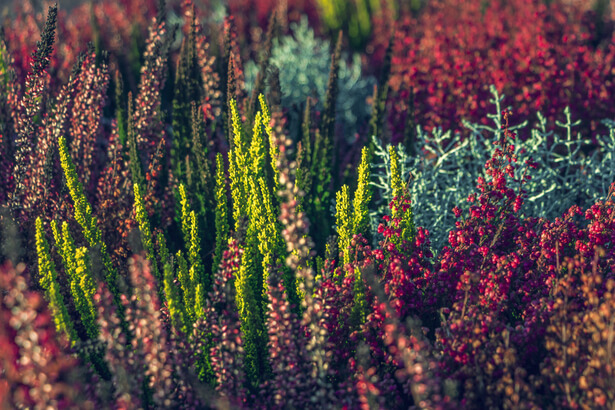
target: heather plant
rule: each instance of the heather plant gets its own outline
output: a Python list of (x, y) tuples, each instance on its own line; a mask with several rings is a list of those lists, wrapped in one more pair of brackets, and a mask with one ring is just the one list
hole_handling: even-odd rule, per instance
[[(158, 6), (156, 15), (135, 16), (131, 50), (113, 49), (103, 24), (78, 36), (60, 13), (56, 22), (61, 38), (96, 40), (78, 56), (73, 45), (51, 50), (41, 106), (31, 125), (33, 132), (20, 197), (13, 197), (13, 180), (0, 185), (3, 260), (24, 260), (15, 268), (8, 262), (0, 268), (0, 345), (6, 353), (0, 360), (0, 402), (10, 407), (227, 408), (496, 408), (605, 407), (614, 399), (610, 346), (613, 337), (614, 245), (613, 121), (603, 120), (608, 136), (588, 135), (573, 106), (554, 127), (540, 114), (526, 122), (511, 114), (494, 85), (489, 94), (495, 111), (478, 123), (464, 121), (465, 131), (423, 131), (422, 94), (432, 92), (415, 85), (406, 101), (417, 105), (405, 123), (403, 144), (390, 144), (383, 116), (399, 96), (389, 93), (388, 59), (401, 50), (391, 42), (373, 99), (370, 145), (347, 147), (339, 134), (344, 37), (340, 33), (331, 57), (323, 52), (329, 71), (324, 98), (308, 98), (295, 128), (280, 80), (286, 69), (273, 65), (275, 31), (298, 19), (277, 5), (266, 34), (255, 31), (245, 38), (246, 19), (237, 30), (230, 15), (217, 27), (188, 0), (177, 7)], [(14, 119), (25, 91), (23, 69), (33, 65), (27, 54), (15, 57), (15, 47), (33, 43), (10, 30), (0, 55), (0, 140), (6, 151), (0, 171), (10, 177), (19, 154), (13, 149), (20, 135)], [(116, 15), (100, 18), (104, 10), (129, 10), (137, 1), (90, 6), (92, 21), (117, 21), (123, 39), (130, 19)], [(261, 79), (250, 95), (244, 87), (241, 60), (259, 54)], [(32, 18), (23, 32), (33, 31), (36, 19)], [(600, 149), (589, 152), (589, 136)]]
[[(458, 133), (437, 129), (429, 133), (417, 126), (416, 150), (425, 154), (415, 157), (408, 156), (405, 146), (397, 146), (401, 181), (413, 178), (409, 188), (412, 195), (415, 212), (414, 218), (417, 226), (429, 227), (434, 253), (438, 253), (447, 241), (448, 229), (453, 223), (452, 206), (458, 206), (465, 211), (469, 205), (465, 200), (478, 177), (485, 175), (483, 164), (492, 154), (495, 148), (489, 141), (498, 139), (502, 134), (502, 121), (503, 99), (492, 86), (492, 103), (496, 113), (486, 114), (493, 122), (493, 126), (463, 122), (470, 133), (464, 140)], [(600, 148), (589, 155), (582, 155), (584, 147), (588, 146), (587, 138), (575, 137), (574, 131), (579, 121), (572, 121), (570, 110), (565, 110), (566, 121), (557, 123), (564, 134), (547, 129), (545, 117), (538, 113), (540, 125), (528, 130), (528, 122), (523, 122), (509, 126), (509, 131), (518, 132), (523, 141), (515, 145), (514, 152), (520, 162), (532, 158), (538, 166), (532, 173), (532, 179), (523, 184), (527, 197), (522, 212), (529, 216), (541, 216), (550, 220), (559, 217), (573, 205), (587, 207), (606, 195), (609, 185), (615, 178), (610, 162), (613, 154), (613, 122), (604, 121), (609, 130), (608, 135), (597, 135), (596, 139)], [(375, 210), (371, 211), (372, 228), (380, 216), (388, 212), (386, 208), (394, 196), (391, 189), (393, 178), (390, 172), (391, 156), (378, 139), (374, 139), (374, 155), (372, 183), (375, 188)]]
[[(500, 94), (515, 95), (515, 100), (510, 102), (514, 112), (534, 125), (536, 120), (535, 113), (540, 110), (549, 121), (548, 130), (556, 130), (555, 121), (566, 106), (570, 106), (574, 115), (584, 119), (583, 135), (590, 139), (595, 131), (604, 131), (599, 122), (613, 115), (610, 103), (613, 82), (610, 68), (614, 50), (611, 45), (613, 16), (608, 13), (598, 15), (588, 7), (601, 2), (569, 2), (558, 0), (543, 2), (465, 2), (457, 0), (430, 1), (418, 16), (407, 13), (400, 17), (395, 27), (394, 50), (390, 83), (393, 96), (390, 106), (389, 124), (394, 142), (402, 140), (409, 107), (409, 94), (415, 90), (415, 112), (421, 124), (431, 131), (439, 127), (461, 131), (461, 120), (466, 119), (472, 122), (488, 124), (489, 120), (483, 116), (490, 95), (489, 84), (493, 84)], [(387, 44), (391, 32), (385, 31), (373, 44)], [(596, 21), (600, 21), (605, 30), (598, 30)]]

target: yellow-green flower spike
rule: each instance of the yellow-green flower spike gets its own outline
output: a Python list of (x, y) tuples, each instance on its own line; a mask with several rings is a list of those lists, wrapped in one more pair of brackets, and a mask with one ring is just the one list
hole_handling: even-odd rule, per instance
[(78, 310), (87, 333), (90, 340), (97, 340), (99, 333), (99, 328), (97, 322), (97, 318), (98, 314), (96, 306), (94, 303), (94, 296), (96, 293), (96, 286), (91, 272), (88, 249), (84, 247), (76, 248), (75, 258), (76, 264), (74, 284), (78, 285), (78, 292), (73, 293), (73, 299)]
[(39, 216), (36, 220), (36, 244), (38, 257), (39, 271), (41, 279), (41, 286), (45, 289), (56, 328), (58, 332), (66, 334), (71, 342), (77, 341), (77, 335), (67, 311), (57, 280), (57, 276), (56, 269), (50, 254), (49, 245), (46, 239), (42, 224), (42, 220)]
[(390, 165), (391, 185), (392, 193), (393, 197), (398, 197), (402, 194), (403, 190), (403, 186), (402, 182), (400, 166), (399, 161), (399, 157), (396, 148), (392, 146), (389, 147)]
[(368, 206), (371, 199), (371, 191), (369, 185), (370, 176), (369, 151), (365, 146), (362, 151), (362, 156), (358, 171), (358, 183), (353, 202), (354, 211), (352, 228), (353, 234), (360, 234), (366, 237), (369, 235), (370, 229), (369, 210)]
[(178, 272), (177, 276), (183, 292), (183, 301), (191, 325), (196, 321), (194, 309), (195, 303), (195, 290), (190, 277), (190, 273), (187, 262), (179, 250), (176, 255), (178, 263)]
[(275, 192), (279, 192), (279, 171), (277, 164), (279, 153), (279, 149), (276, 143), (275, 138), (271, 125), (271, 115), (268, 107), (265, 100), (264, 96), (260, 93), (259, 98), (262, 113), (261, 122), (263, 127), (269, 139), (269, 151), (271, 162), (271, 166), (273, 170), (273, 180), (275, 184)]
[(215, 198), (216, 202), (215, 217), (216, 243), (215, 248), (214, 259), (212, 268), (214, 273), (218, 270), (225, 247), (226, 248), (228, 241), (230, 228), (228, 222), (228, 204), (226, 180), (224, 170), (223, 157), (221, 153), (217, 153), (216, 158), (216, 179)]
[[(91, 248), (95, 248), (99, 250), (106, 273), (106, 282), (108, 287), (114, 298), (114, 302), (118, 310), (118, 314), (123, 322), (124, 308), (120, 300), (120, 293), (117, 284), (117, 272), (113, 265), (105, 243), (102, 239), (102, 235), (97, 225), (97, 221), (92, 215), (91, 207), (85, 196), (82, 185), (77, 176), (76, 170), (68, 151), (66, 140), (64, 137), (60, 137), (58, 141), (60, 159), (70, 194), (74, 203), (75, 217), (76, 221), (80, 224), (83, 230), (83, 234)], [(122, 326), (126, 328), (125, 321)]]
[(180, 198), (181, 212), (181, 227), (184, 239), (186, 246), (189, 246), (190, 240), (190, 212), (190, 208), (184, 184), (180, 184), (179, 187)]
[(352, 219), (348, 185), (344, 185), (336, 195), (336, 221), (338, 237), (338, 246), (340, 254), (340, 258), (343, 264), (342, 269), (350, 262), (349, 248), (351, 240)]
[(145, 206), (143, 198), (141, 194), (141, 189), (138, 183), (133, 183), (135, 215), (141, 235), (141, 239), (147, 255), (153, 274), (157, 281), (159, 288), (162, 288), (162, 277), (160, 273), (156, 259), (153, 238), (148, 216)]

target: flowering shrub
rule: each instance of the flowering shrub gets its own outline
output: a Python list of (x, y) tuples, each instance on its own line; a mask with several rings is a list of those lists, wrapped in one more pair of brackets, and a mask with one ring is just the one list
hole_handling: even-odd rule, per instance
[[(331, 56), (326, 87), (315, 110), (309, 101), (298, 125), (292, 125), (284, 95), (283, 73), (270, 61), (276, 19), (266, 37), (252, 94), (247, 93), (243, 80), (241, 31), (226, 16), (217, 55), (204, 35), (208, 27), (191, 1), (184, 1), (177, 13), (161, 3), (153, 16), (139, 16), (149, 28), (135, 59), (82, 44), (72, 71), (63, 73), (56, 34), (65, 17), (52, 5), (30, 60), (13, 52), (32, 40), (13, 34), (0, 40), (0, 177), (0, 349), (0, 402), (3, 407), (112, 408), (560, 408), (602, 408), (614, 401), (611, 345), (615, 333), (615, 202), (613, 121), (603, 121), (610, 134), (593, 141), (601, 149), (585, 157), (581, 152), (585, 142), (571, 138), (577, 124), (565, 109), (564, 138), (551, 131), (542, 115), (532, 128), (504, 107), (496, 85), (490, 89), (496, 112), (486, 115), (495, 124), (465, 122), (467, 134), (416, 129), (416, 140), (405, 140), (412, 157), (401, 146), (385, 145), (381, 134), (387, 85), (378, 84), (370, 128), (378, 134), (361, 152), (353, 173), (350, 151), (337, 156), (334, 147), (342, 147), (334, 126), (345, 97), (341, 61), (344, 36), (339, 36)], [(129, 63), (139, 62), (134, 80)], [(124, 10), (140, 3), (120, 2)]]
[(585, 119), (584, 129), (594, 131), (600, 128), (600, 120), (613, 116), (611, 101), (615, 85), (611, 68), (615, 52), (612, 41), (612, 16), (606, 13), (601, 15), (587, 7), (589, 2), (544, 1), (512, 2), (467, 2), (455, 0), (436, 0), (430, 2), (419, 16), (406, 15), (398, 21), (395, 33), (390, 85), (397, 97), (392, 101), (390, 119), (394, 142), (402, 138), (404, 121), (408, 112), (408, 94), (411, 87), (415, 92), (415, 118), (430, 130), (436, 127), (459, 130), (462, 120), (485, 123), (484, 113), (490, 92), (489, 85), (494, 84), (499, 93), (516, 96), (511, 102), (513, 111), (521, 118), (527, 118), (533, 125), (536, 120), (534, 112), (541, 111), (549, 121), (549, 130), (565, 107), (569, 105), (573, 116)]
[[(429, 227), (431, 240), (436, 254), (448, 240), (448, 232), (454, 221), (454, 214), (450, 211), (455, 205), (466, 212), (471, 204), (465, 201), (478, 178), (485, 176), (484, 164), (492, 155), (496, 147), (489, 142), (501, 138), (503, 102), (509, 102), (493, 88), (491, 102), (495, 112), (486, 115), (493, 122), (493, 126), (463, 122), (469, 136), (463, 140), (460, 134), (451, 130), (443, 131), (440, 127), (429, 133), (419, 126), (415, 150), (424, 155), (410, 156), (401, 143), (397, 148), (400, 158), (401, 180), (406, 181), (412, 178), (411, 190), (417, 225)], [(532, 158), (538, 167), (531, 172), (532, 179), (523, 183), (527, 197), (521, 213), (530, 216), (540, 216), (550, 220), (560, 216), (576, 203), (583, 209), (590, 207), (595, 201), (606, 198), (610, 184), (615, 178), (612, 162), (615, 146), (612, 121), (604, 121), (608, 134), (595, 136), (599, 149), (587, 156), (583, 155), (583, 149), (589, 145), (588, 138), (575, 138), (574, 133), (581, 121), (572, 121), (569, 110), (565, 110), (566, 122), (558, 122), (558, 130), (548, 130), (545, 117), (538, 113), (539, 124), (531, 128), (527, 120), (508, 127), (517, 133), (525, 142), (515, 145), (514, 152), (520, 162)], [(378, 194), (374, 209), (371, 213), (372, 224), (375, 229), (380, 218), (387, 213), (388, 203), (392, 200), (391, 177), (388, 173), (391, 158), (380, 142), (376, 139), (372, 181)]]

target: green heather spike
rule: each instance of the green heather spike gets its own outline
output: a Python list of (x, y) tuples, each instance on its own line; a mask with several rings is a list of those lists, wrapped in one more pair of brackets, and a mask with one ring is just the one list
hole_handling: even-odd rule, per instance
[(171, 323), (173, 328), (186, 334), (188, 334), (189, 329), (185, 325), (183, 304), (179, 293), (179, 289), (174, 285), (173, 265), (168, 261), (163, 263), (164, 285), (164, 290), (168, 306)]
[(262, 317), (260, 312), (261, 308), (254, 290), (257, 286), (257, 271), (260, 267), (257, 261), (257, 250), (254, 246), (248, 245), (245, 249), (239, 269), (238, 276), (235, 281), (236, 295), (236, 302), (241, 323), (240, 325), (244, 338), (244, 355), (245, 371), (248, 384), (251, 389), (256, 389), (261, 381), (262, 370), (264, 367), (264, 353), (266, 345), (263, 341), (264, 334)]
[(181, 228), (185, 245), (189, 247), (191, 235), (190, 230), (191, 230), (190, 213), (190, 208), (184, 184), (180, 184), (179, 187), (180, 198), (181, 212)]
[(65, 268), (65, 272), (70, 280), (73, 281), (76, 279), (76, 247), (70, 231), (68, 223), (65, 220), (62, 224), (62, 237), (61, 241), (62, 245), (61, 250), (61, 254)]
[(312, 208), (308, 208), (308, 216), (314, 225), (310, 232), (313, 236), (318, 248), (318, 252), (322, 254), (324, 251), (324, 245), (331, 232), (331, 227), (332, 223), (329, 210), (330, 202), (332, 167), (331, 163), (333, 159), (332, 150), (332, 146), (328, 139), (324, 138), (317, 128), (315, 136), (315, 141), (310, 162), (310, 169), (309, 174), (313, 180), (309, 199)]
[(354, 266), (355, 280), (353, 288), (353, 297), (354, 303), (351, 309), (350, 324), (356, 329), (360, 329), (363, 324), (365, 323), (367, 315), (367, 302), (365, 292), (365, 284), (363, 280), (361, 270), (359, 266)]
[(190, 264), (190, 279), (195, 290), (195, 308), (196, 318), (203, 314), (203, 310), (197, 310), (196, 307), (200, 303), (202, 308), (203, 306), (205, 295), (204, 293), (205, 289), (208, 285), (205, 281), (203, 271), (203, 267), (200, 254), (201, 254), (200, 242), (195, 211), (190, 211), (190, 240), (188, 253)]
[(42, 224), (42, 220), (39, 216), (36, 220), (36, 242), (41, 286), (46, 290), (46, 295), (49, 301), (49, 305), (53, 316), (55, 325), (58, 332), (66, 334), (71, 342), (77, 341), (77, 335), (67, 311), (57, 278), (56, 269), (50, 254), (49, 245), (46, 239)]
[(171, 259), (164, 235), (162, 233), (158, 233), (156, 241), (161, 264), (163, 267), (163, 275), (165, 299), (167, 300), (172, 325), (175, 329), (189, 335), (191, 330), (188, 326), (188, 317), (186, 309), (181, 297), (180, 290), (174, 283), (174, 265)]
[[(90, 340), (95, 340), (98, 336), (98, 325), (96, 324), (97, 314), (93, 299), (96, 290), (89, 263), (89, 256), (85, 247), (77, 249), (73, 240), (68, 223), (65, 220), (62, 224), (62, 235), (59, 242), (56, 238), (56, 243), (61, 243), (60, 252), (68, 278), (72, 297), (76, 308)], [(54, 236), (56, 229), (59, 236), (59, 230), (56, 225), (54, 229)]]
[(146, 252), (146, 256), (150, 262), (152, 272), (158, 284), (160, 296), (162, 296), (162, 276), (158, 268), (158, 265), (156, 259), (153, 238), (149, 220), (139, 185), (135, 183), (133, 184), (134, 198), (134, 205), (136, 218), (141, 235), (141, 239)]
[(279, 170), (277, 164), (279, 152), (279, 148), (277, 145), (271, 124), (271, 113), (262, 94), (259, 97), (262, 115), (261, 122), (264, 129), (268, 137), (269, 147), (269, 156), (271, 160), (271, 167), (273, 171), (274, 192), (278, 192), (280, 188), (279, 183)]
[(230, 104), (233, 133), (233, 146), (229, 153), (229, 173), (231, 181), (231, 194), (233, 201), (233, 218), (235, 222), (235, 232), (240, 231), (242, 220), (248, 214), (248, 195), (246, 187), (246, 181), (248, 165), (247, 154), (243, 136), (241, 121), (238, 114), (235, 100), (231, 100)]
[(194, 323), (196, 319), (194, 310), (195, 302), (195, 290), (191, 281), (189, 268), (186, 260), (180, 251), (177, 251), (176, 258), (178, 263), (177, 270), (178, 270), (177, 277), (183, 292), (183, 304), (185, 307), (190, 323), (190, 325)]
[(262, 115), (260, 111), (258, 111), (254, 123), (252, 139), (249, 154), (251, 162), (250, 166), (252, 174), (256, 179), (265, 175), (265, 161), (266, 155), (265, 150), (265, 146), (262, 134)]
[(50, 223), (56, 247), (58, 253), (62, 258), (64, 261), (63, 244), (63, 240), (61, 232), (58, 226), (58, 221), (54, 220)]
[(369, 206), (371, 198), (371, 192), (369, 183), (370, 179), (370, 172), (369, 151), (367, 147), (364, 147), (362, 151), (362, 156), (358, 171), (358, 183), (354, 198), (353, 204), (354, 210), (352, 230), (353, 234), (360, 234), (367, 239), (370, 240), (370, 229)]
[(88, 336), (90, 340), (97, 340), (99, 333), (99, 327), (97, 322), (98, 314), (97, 308), (94, 302), (94, 297), (96, 293), (96, 286), (92, 275), (90, 266), (89, 253), (86, 247), (81, 247), (76, 249), (75, 258), (76, 264), (75, 277), (71, 284), (71, 288), (74, 301)]
[(398, 197), (402, 194), (403, 186), (402, 182), (400, 166), (399, 161), (399, 157), (396, 148), (390, 145), (389, 150), (390, 161), (391, 189), (393, 197), (391, 200), (396, 197)]
[(228, 220), (228, 205), (226, 181), (224, 171), (223, 157), (221, 153), (217, 153), (216, 158), (216, 181), (215, 198), (216, 202), (215, 215), (215, 235), (216, 241), (213, 266), (212, 267), (214, 275), (218, 270), (222, 257), (224, 251), (227, 245), (230, 231)]
[(412, 242), (416, 232), (413, 215), (411, 207), (404, 211), (401, 206), (401, 202), (405, 196), (409, 196), (408, 188), (402, 182), (400, 169), (399, 158), (397, 151), (394, 147), (389, 147), (390, 163), (391, 186), (394, 205), (391, 214), (392, 218), (399, 219), (400, 221), (398, 226), (402, 229), (401, 238), (393, 237), (393, 243), (400, 243), (404, 240), (410, 242)]
[(133, 106), (132, 95), (129, 91), (128, 102), (127, 135), (127, 139), (130, 167), (132, 182), (141, 186), (146, 186), (143, 170), (143, 165), (138, 151), (137, 136), (137, 131), (135, 130), (135, 126), (133, 118)]
[(206, 301), (205, 294), (203, 289), (204, 287), (202, 284), (198, 283), (195, 289), (195, 305), (194, 309), (196, 318), (203, 318), (205, 313)]
[(123, 79), (119, 70), (116, 70), (114, 79), (115, 81), (115, 98), (116, 108), (117, 128), (120, 144), (124, 147), (126, 147), (127, 139), (127, 130), (126, 107), (126, 101), (124, 95), (124, 90)]
[[(106, 284), (114, 298), (114, 302), (118, 311), (119, 318), (123, 321), (124, 313), (124, 307), (120, 300), (120, 293), (117, 282), (118, 278), (117, 272), (113, 266), (111, 258), (109, 254), (96, 220), (92, 215), (92, 209), (86, 198), (81, 184), (77, 176), (76, 170), (68, 151), (66, 140), (64, 137), (60, 137), (58, 142), (61, 164), (63, 169), (70, 195), (74, 203), (74, 216), (76, 220), (81, 226), (83, 230), (83, 234), (87, 241), (91, 249), (96, 249), (100, 254), (104, 268)], [(124, 330), (128, 331), (126, 325), (127, 324), (123, 323)]]
[(243, 156), (246, 150), (245, 145), (245, 139), (243, 133), (242, 121), (239, 114), (236, 100), (232, 99), (229, 103), (230, 111), (231, 115), (233, 138), (233, 149), (238, 149)]
[[(191, 156), (194, 170), (195, 170), (194, 183), (189, 189), (193, 192), (196, 200), (195, 206), (200, 229), (201, 239), (201, 250), (205, 251), (215, 247), (215, 231), (211, 229), (206, 229), (215, 218), (215, 195), (214, 191), (215, 187), (215, 183), (212, 164), (208, 157), (207, 142), (202, 140), (202, 136), (205, 134), (203, 130), (203, 113), (194, 102), (191, 104), (192, 134), (192, 145), (194, 155)], [(201, 255), (203, 262), (203, 272), (207, 272), (211, 271), (211, 263), (213, 262), (208, 253)], [(205, 293), (209, 292), (212, 281), (210, 275), (207, 275)]]
[(349, 196), (349, 189), (347, 185), (343, 185), (340, 191), (337, 192), (336, 197), (336, 222), (338, 238), (338, 245), (340, 257), (342, 264), (341, 268), (344, 269), (345, 265), (350, 262), (349, 248), (351, 239), (352, 221), (351, 208)]

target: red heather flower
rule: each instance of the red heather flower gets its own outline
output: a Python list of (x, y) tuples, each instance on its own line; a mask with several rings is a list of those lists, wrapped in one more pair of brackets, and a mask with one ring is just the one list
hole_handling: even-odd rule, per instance
[(266, 383), (261, 394), (267, 397), (267, 408), (283, 408), (292, 407), (297, 408), (308, 404), (316, 388), (310, 376), (312, 365), (307, 354), (305, 331), (300, 323), (300, 318), (293, 312), (284, 286), (279, 277), (279, 270), (273, 269), (268, 276), (268, 307), (267, 330), (269, 337), (268, 345), (270, 366), (274, 377)]
[(207, 332), (212, 334), (212, 343), (210, 353), (211, 362), (216, 378), (216, 390), (227, 400), (236, 405), (241, 405), (246, 398), (245, 381), (245, 376), (243, 368), (243, 337), (240, 326), (240, 321), (235, 302), (235, 295), (234, 279), (238, 271), (243, 251), (239, 247), (237, 241), (233, 239), (228, 243), (228, 248), (223, 255), (220, 268), (215, 275), (213, 287), (208, 299), (205, 316)]
[(34, 134), (37, 123), (36, 119), (42, 111), (45, 94), (49, 77), (47, 72), (55, 38), (55, 30), (57, 14), (57, 5), (49, 8), (46, 24), (41, 34), (41, 39), (37, 44), (36, 50), (32, 55), (31, 69), (25, 79), (25, 90), (20, 102), (13, 114), (14, 127), (16, 132), (14, 169), (15, 181), (15, 188), (11, 200), (13, 205), (18, 205), (25, 191), (29, 172), (28, 165), (34, 148), (34, 143), (37, 139)]
[(92, 51), (88, 51), (85, 56), (74, 86), (74, 96), (69, 123), (68, 135), (71, 140), (71, 155), (76, 164), (77, 171), (84, 186), (89, 186), (91, 182), (94, 150), (100, 131), (102, 112), (106, 99), (106, 94), (109, 81), (108, 65), (103, 62), (97, 66), (96, 61), (96, 54)]
[(200, 9), (195, 8), (192, 0), (183, 0), (182, 7), (185, 23), (182, 29), (185, 36), (188, 36), (192, 28), (190, 23), (193, 21), (193, 16), (196, 12), (195, 27), (196, 53), (200, 68), (203, 88), (201, 106), (205, 120), (213, 121), (221, 115), (221, 96), (222, 94), (218, 88), (219, 77), (215, 69), (216, 58), (209, 53), (209, 44), (203, 32), (203, 28), (199, 22), (201, 18), (201, 13), (197, 13)]
[(148, 160), (143, 164), (148, 164), (151, 157), (160, 141), (165, 138), (165, 127), (161, 120), (161, 93), (165, 83), (167, 68), (168, 51), (170, 40), (167, 35), (166, 21), (158, 21), (159, 17), (154, 18), (151, 24), (145, 50), (143, 57), (145, 61), (141, 69), (141, 79), (139, 85), (139, 90), (134, 103), (133, 121), (137, 139), (138, 150), (142, 158)]

